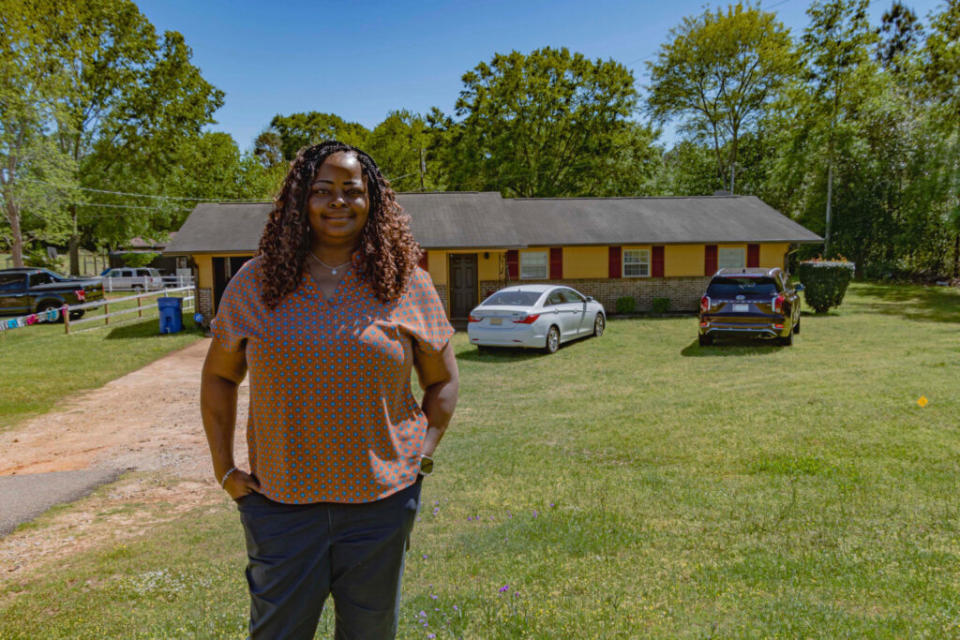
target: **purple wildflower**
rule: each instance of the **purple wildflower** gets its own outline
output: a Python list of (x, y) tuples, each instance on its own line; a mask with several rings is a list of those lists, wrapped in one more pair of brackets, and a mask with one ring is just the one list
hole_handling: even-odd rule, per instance
[(533, 517), (536, 518), (538, 517), (538, 514), (537, 510), (533, 510)]
[(498, 592), (501, 593), (507, 592), (509, 589), (509, 584), (506, 584), (499, 588)]
[(423, 554), (422, 557), (425, 561), (429, 556), (427, 554)]
[(436, 594), (431, 594), (430, 597), (435, 600), (439, 598), (438, 597)]
[(427, 614), (426, 613), (424, 610), (421, 610), (418, 615), (420, 617), (426, 617)]
[(431, 633), (427, 635), (428, 640), (429, 639), (435, 639), (436, 637), (437, 636), (433, 633)]
[(459, 610), (457, 605), (453, 605), (453, 607), (452, 607), (454, 611), (458, 611)]

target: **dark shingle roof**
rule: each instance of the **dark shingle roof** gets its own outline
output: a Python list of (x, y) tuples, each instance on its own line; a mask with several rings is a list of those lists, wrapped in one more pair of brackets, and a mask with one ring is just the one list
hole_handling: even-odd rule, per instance
[[(582, 198), (504, 199), (496, 192), (439, 192), (435, 193), (400, 193), (396, 198), (411, 218), (412, 232), (425, 249), (476, 248), (513, 248), (529, 246), (757, 242), (817, 243), (822, 239), (753, 196), (729, 196), (650, 198)], [(165, 254), (252, 252), (256, 250), (271, 205), (267, 203), (201, 203), (195, 208), (166, 249)]]

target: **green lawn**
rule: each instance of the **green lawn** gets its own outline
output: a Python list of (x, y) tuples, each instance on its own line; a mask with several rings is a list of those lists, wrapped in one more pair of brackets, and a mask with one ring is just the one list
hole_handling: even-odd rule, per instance
[[(195, 329), (191, 311), (184, 314), (184, 333), (160, 336), (156, 309), (144, 311), (142, 320), (135, 314), (113, 317), (108, 327), (103, 321), (71, 325), (72, 335), (65, 335), (63, 323), (43, 324), (0, 332), (0, 430), (7, 429), (29, 416), (48, 411), (67, 395), (80, 391), (99, 387), (109, 381), (139, 368), (174, 350), (182, 348), (203, 336)], [(136, 305), (135, 301), (110, 305), (110, 312)], [(88, 317), (102, 316), (102, 309), (88, 310)], [(132, 293), (108, 293), (108, 298), (127, 297)], [(8, 318), (0, 315), (0, 323)]]
[[(479, 356), (460, 333), (455, 338), (462, 378), (461, 401), (451, 430), (438, 453), (436, 474), (425, 483), (423, 506), (408, 559), (401, 623), (401, 638), (676, 638), (960, 638), (960, 399), (956, 390), (960, 371), (960, 294), (951, 289), (854, 285), (841, 309), (826, 316), (805, 315), (793, 348), (752, 345), (699, 348), (693, 317), (610, 321), (606, 336), (565, 346), (554, 356), (517, 352)], [(0, 597), (0, 638), (243, 638), (246, 602), (241, 529), (232, 503), (197, 510), (134, 544), (76, 556), (47, 573), (11, 585), (16, 596)], [(329, 610), (322, 618), (323, 637), (333, 637)]]

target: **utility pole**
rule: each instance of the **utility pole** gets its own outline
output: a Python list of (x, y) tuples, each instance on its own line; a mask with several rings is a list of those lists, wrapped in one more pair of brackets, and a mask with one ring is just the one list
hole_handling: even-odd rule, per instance
[(424, 155), (424, 151), (423, 147), (419, 147), (419, 162), (420, 184), (420, 190), (422, 193), (425, 189), (424, 184), (424, 175), (426, 171), (425, 159)]

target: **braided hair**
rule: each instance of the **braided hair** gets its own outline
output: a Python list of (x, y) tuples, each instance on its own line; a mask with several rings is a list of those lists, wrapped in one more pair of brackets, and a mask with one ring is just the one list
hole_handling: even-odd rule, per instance
[(267, 308), (274, 309), (285, 296), (297, 288), (305, 274), (304, 265), (312, 240), (307, 208), (311, 184), (324, 161), (332, 154), (342, 152), (354, 154), (360, 163), (362, 173), (366, 180), (369, 200), (368, 219), (361, 233), (357, 255), (354, 262), (359, 277), (370, 285), (379, 300), (386, 304), (399, 299), (421, 256), (421, 250), (409, 228), (409, 218), (396, 201), (395, 194), (372, 158), (361, 150), (338, 141), (328, 140), (312, 146), (301, 148), (292, 162), (270, 214), (259, 245), (261, 260), (261, 300)]

